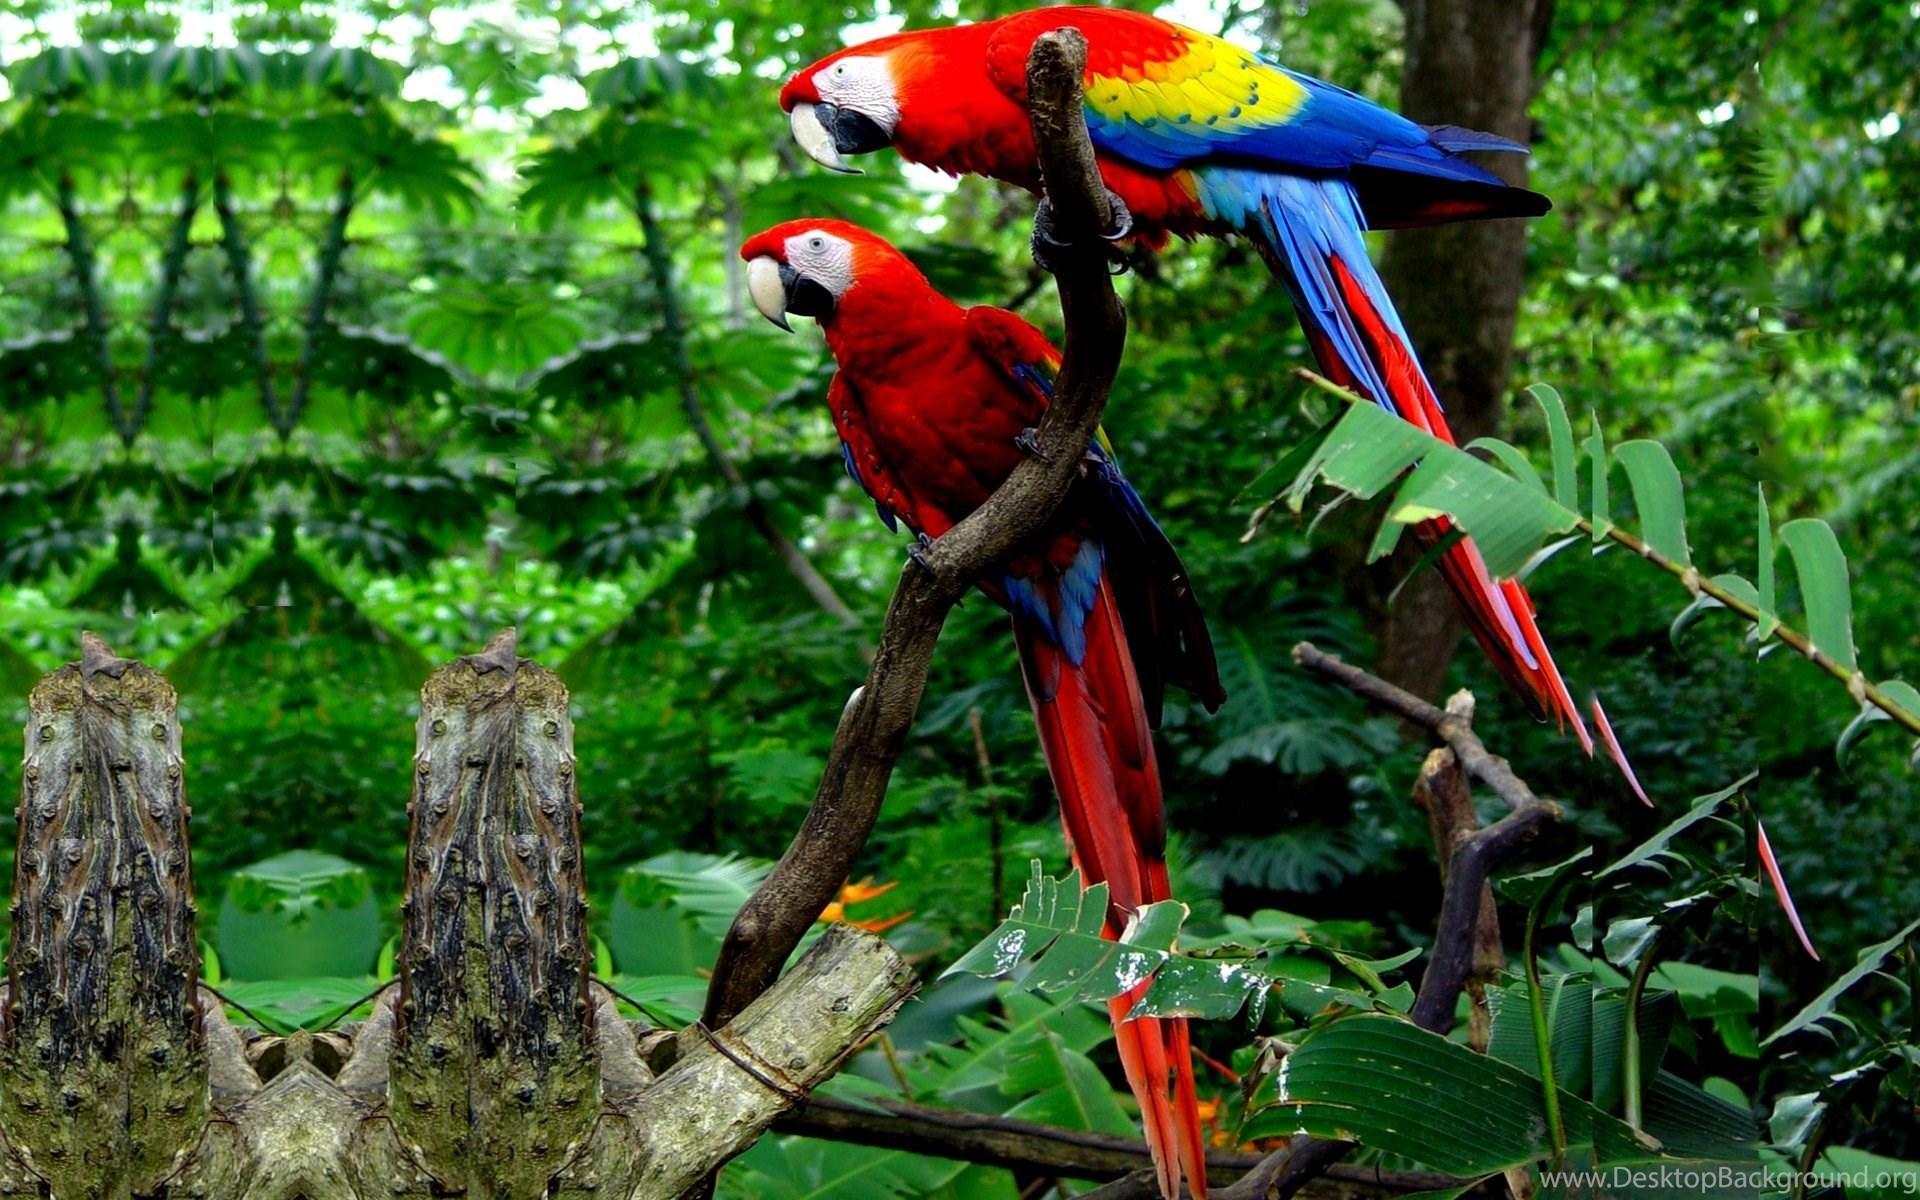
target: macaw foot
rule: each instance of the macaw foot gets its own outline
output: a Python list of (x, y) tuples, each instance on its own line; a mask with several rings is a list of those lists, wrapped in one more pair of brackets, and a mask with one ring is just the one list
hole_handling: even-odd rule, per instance
[(1040, 444), (1037, 427), (1027, 427), (1014, 437), (1014, 446), (1029, 457), (1044, 464), (1052, 462), (1052, 457)]
[[(1073, 244), (1059, 240), (1054, 234), (1054, 216), (1050, 201), (1043, 196), (1036, 207), (1030, 245), (1033, 259), (1038, 266), (1050, 273), (1056, 273), (1065, 253), (1075, 249)], [(1109, 190), (1107, 194), (1113, 221), (1113, 228), (1100, 236), (1105, 244), (1111, 271), (1116, 274), (1124, 273), (1128, 264), (1116, 245), (1133, 234), (1133, 219), (1130, 211), (1119, 195)]]
[(908, 548), (907, 554), (908, 560), (930, 575), (938, 575), (929, 556), (935, 540), (923, 533), (916, 535), (915, 541)]

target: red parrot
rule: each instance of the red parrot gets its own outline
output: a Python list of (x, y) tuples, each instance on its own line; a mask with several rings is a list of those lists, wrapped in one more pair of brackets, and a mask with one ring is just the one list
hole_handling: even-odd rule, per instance
[[(975, 173), (1041, 192), (1026, 99), (1026, 65), (1036, 37), (1068, 25), (1081, 31), (1089, 46), (1084, 87), (1086, 123), (1122, 226), (1113, 232), (1158, 248), (1172, 235), (1246, 236), (1286, 285), (1323, 373), (1445, 441), (1453, 441), (1439, 403), (1363, 243), (1364, 229), (1545, 213), (1547, 198), (1507, 183), (1457, 155), (1462, 151), (1525, 152), (1516, 142), (1451, 126), (1422, 127), (1355, 94), (1284, 68), (1252, 51), (1144, 13), (1086, 6), (1036, 9), (987, 22), (899, 33), (841, 50), (794, 74), (779, 94), (797, 142), (824, 166), (850, 172), (843, 156), (893, 147), (908, 159), (952, 174)], [(1493, 581), (1474, 542), (1459, 537), (1438, 556), (1438, 564), (1483, 649), (1513, 687), (1539, 712), (1571, 727), (1589, 755), (1593, 741), (1538, 629), (1530, 596), (1518, 581)], [(1448, 536), (1449, 522), (1440, 517), (1417, 528), (1430, 546)], [(1044, 198), (1034, 231), (1037, 251), (1052, 239)]]
[[(1105, 935), (1117, 939), (1140, 906), (1170, 898), (1161, 789), (1152, 739), (1166, 684), (1179, 685), (1213, 711), (1224, 699), (1204, 618), (1176, 553), (1102, 441), (1090, 447), (1081, 475), (1049, 526), (978, 586), (1010, 613), (1023, 675), (1075, 864), (1089, 883), (1106, 882), (1111, 892)], [(761, 312), (785, 329), (788, 313), (816, 317), (839, 369), (827, 394), (847, 469), (891, 528), (898, 520), (923, 539), (937, 538), (984, 502), (1022, 459), (1021, 440), (1050, 402), (1060, 355), (1038, 330), (1013, 313), (993, 307), (962, 308), (933, 289), (923, 274), (883, 238), (839, 220), (807, 219), (779, 224), (744, 243), (750, 295)], [(1176, 1198), (1183, 1168), (1196, 1196), (1205, 1197), (1204, 1152), (1186, 1020), (1127, 1019), (1139, 989), (1108, 1002), (1125, 1075), (1141, 1106), (1147, 1138), (1165, 1194)]]

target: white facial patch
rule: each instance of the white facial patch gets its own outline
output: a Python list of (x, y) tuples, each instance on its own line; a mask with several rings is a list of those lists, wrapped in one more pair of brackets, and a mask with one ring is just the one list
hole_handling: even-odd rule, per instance
[(886, 58), (874, 56), (847, 56), (815, 73), (812, 81), (821, 101), (855, 112), (870, 119), (890, 136), (896, 130), (900, 117), (899, 105), (895, 97), (895, 85)]
[(818, 229), (804, 232), (789, 238), (786, 243), (786, 262), (791, 269), (819, 284), (838, 301), (853, 284), (853, 246), (843, 239)]

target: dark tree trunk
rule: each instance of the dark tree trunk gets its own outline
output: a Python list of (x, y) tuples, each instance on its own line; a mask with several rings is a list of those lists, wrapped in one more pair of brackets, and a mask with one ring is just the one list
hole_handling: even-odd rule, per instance
[[(1499, 425), (1510, 380), (1513, 332), (1524, 280), (1526, 223), (1516, 219), (1456, 224), (1393, 234), (1382, 273), (1460, 443), (1491, 432)], [(1424, 123), (1451, 123), (1529, 141), (1528, 107), (1539, 50), (1550, 21), (1553, 0), (1403, 0), (1405, 60), (1400, 107), (1405, 116)], [(1381, 615), (1379, 672), (1418, 695), (1433, 697), (1440, 690), (1463, 626), (1438, 572), (1425, 568)], [(1390, 589), (1419, 559), (1408, 538), (1383, 573), (1378, 585)], [(1484, 164), (1511, 183), (1526, 183), (1526, 159), (1512, 155), (1490, 155)]]

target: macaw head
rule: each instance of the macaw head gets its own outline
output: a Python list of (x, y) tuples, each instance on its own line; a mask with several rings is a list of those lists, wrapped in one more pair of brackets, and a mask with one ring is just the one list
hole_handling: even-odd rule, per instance
[(791, 332), (788, 315), (810, 316), (824, 323), (864, 284), (870, 288), (886, 280), (924, 279), (905, 256), (883, 238), (848, 222), (827, 218), (803, 218), (778, 224), (747, 240), (739, 252), (748, 265), (747, 280), (749, 294), (757, 309), (776, 325)]
[(984, 51), (985, 25), (970, 25), (903, 32), (845, 48), (795, 73), (781, 89), (780, 104), (789, 115), (792, 134), (802, 149), (822, 166), (844, 173), (860, 173), (845, 158), (895, 146), (908, 153), (927, 133), (947, 134), (978, 120), (976, 97), (994, 92), (986, 73)]

